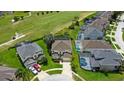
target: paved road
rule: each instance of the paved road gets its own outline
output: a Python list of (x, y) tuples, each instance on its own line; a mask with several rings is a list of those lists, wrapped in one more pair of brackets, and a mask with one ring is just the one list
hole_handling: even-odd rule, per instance
[[(124, 42), (122, 36), (123, 32), (122, 34), (122, 28), (124, 28), (124, 22), (122, 21), (121, 20), (118, 24), (115, 34), (115, 39), (117, 43), (124, 52)], [(123, 14), (120, 19), (123, 20), (124, 20), (124, 14)]]

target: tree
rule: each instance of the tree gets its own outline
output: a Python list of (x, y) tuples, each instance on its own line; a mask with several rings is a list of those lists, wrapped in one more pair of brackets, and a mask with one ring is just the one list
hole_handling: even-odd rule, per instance
[(75, 24), (77, 26), (79, 26), (79, 21), (76, 21)]
[(39, 16), (39, 12), (37, 12), (37, 16)]
[(122, 12), (123, 11), (114, 11), (113, 15), (112, 16), (112, 20), (116, 20), (119, 14), (120, 16)]
[(43, 39), (46, 44), (49, 50), (50, 49), (51, 49), (52, 44), (54, 41), (54, 36), (51, 34), (47, 34), (49, 35), (45, 35), (43, 38)]
[(16, 71), (15, 76), (17, 80), (23, 79), (21, 80), (26, 80), (26, 74), (25, 70), (24, 70), (20, 68)]
[(21, 18), (22, 21), (24, 18), (24, 16), (19, 17)]
[(48, 12), (50, 11), (46, 11), (46, 14), (50, 13)]
[(74, 29), (74, 24), (72, 23), (69, 27), (69, 29)]
[(42, 15), (44, 15), (44, 12), (42, 12)]
[(78, 21), (79, 19), (78, 15), (77, 17), (76, 15), (74, 18), (75, 21)]
[(58, 13), (61, 11), (56, 11)]
[(16, 16), (13, 17), (15, 18), (13, 18), (15, 22), (19, 20), (20, 19)]
[(48, 64), (48, 61), (46, 57), (42, 57), (42, 59), (38, 61), (38, 64), (43, 65), (41, 64), (46, 65)]

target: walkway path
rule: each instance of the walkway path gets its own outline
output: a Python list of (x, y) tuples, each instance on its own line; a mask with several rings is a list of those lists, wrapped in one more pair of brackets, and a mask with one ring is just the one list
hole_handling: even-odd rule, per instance
[[(122, 33), (123, 35), (122, 30), (123, 27), (124, 29), (124, 22), (122, 22), (123, 19), (124, 21), (124, 14), (123, 14), (120, 19), (121, 21), (117, 23), (119, 24), (118, 25), (116, 30), (116, 32), (113, 28), (110, 34), (106, 35), (106, 36), (110, 37), (110, 39), (112, 43), (112, 44), (115, 48), (115, 50), (119, 53), (120, 53), (124, 60), (124, 54), (123, 56), (124, 52), (124, 42), (122, 38)], [(113, 25), (114, 27), (112, 28), (116, 27), (116, 21)], [(116, 46), (117, 44), (120, 48), (120, 49)], [(113, 37), (115, 40), (115, 41), (112, 39)], [(112, 26), (112, 25), (111, 24), (111, 26)], [(116, 34), (113, 34), (114, 33)]]
[[(124, 52), (124, 42), (122, 37), (123, 31), (122, 33), (122, 28), (124, 28), (124, 22), (122, 21), (120, 21), (118, 24), (115, 34), (115, 39), (117, 43)], [(120, 19), (121, 20), (124, 20), (124, 14), (123, 14)]]
[(16, 41), (24, 37), (25, 37), (30, 34), (30, 32), (22, 35), (21, 35), (17, 38), (13, 40), (10, 40), (4, 43), (0, 44), (0, 48), (6, 46), (10, 45)]
[(21, 36), (13, 40), (8, 41), (2, 44), (0, 44), (0, 47), (7, 45), (9, 45), (13, 43), (15, 41), (26, 36), (27, 35), (21, 35)]

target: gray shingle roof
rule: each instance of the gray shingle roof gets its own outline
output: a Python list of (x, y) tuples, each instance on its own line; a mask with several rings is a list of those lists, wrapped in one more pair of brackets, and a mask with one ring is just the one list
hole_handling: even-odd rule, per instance
[(84, 49), (92, 49), (90, 50), (95, 49), (112, 49), (111, 45), (106, 42), (103, 40), (82, 40), (82, 45)]
[(52, 45), (52, 49), (50, 50), (54, 51), (63, 52), (68, 51), (72, 51), (71, 40), (56, 40)]
[(85, 39), (89, 38), (93, 40), (95, 40), (99, 38), (103, 38), (104, 33), (99, 29), (95, 27), (89, 27), (82, 33), (84, 33), (84, 37)]
[(33, 55), (39, 52), (42, 54), (43, 54), (43, 51), (40, 46), (39, 46), (35, 43), (23, 43), (21, 46), (17, 47), (17, 52), (21, 58), (22, 61), (24, 62), (27, 58), (32, 57), (33, 57)]
[(18, 69), (8, 67), (0, 66), (0, 81), (6, 81), (14, 79), (12, 78), (15, 77), (15, 73), (17, 70)]
[(116, 59), (121, 59), (122, 58), (120, 54), (119, 54), (113, 49), (109, 50), (94, 50), (90, 52), (94, 55), (94, 57), (97, 59), (103, 58)]
[(22, 62), (26, 68), (30, 68), (28, 67), (32, 66), (37, 63), (37, 61), (36, 63), (37, 59), (43, 55), (43, 51), (40, 46), (39, 46), (35, 43), (21, 43), (21, 45), (16, 48), (17, 50), (17, 52), (20, 57), (22, 61)]

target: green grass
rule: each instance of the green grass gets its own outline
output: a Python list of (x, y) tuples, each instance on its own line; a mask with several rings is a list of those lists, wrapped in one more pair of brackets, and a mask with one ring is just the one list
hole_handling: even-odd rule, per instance
[(118, 48), (116, 49), (121, 49), (119, 45), (117, 44), (114, 45)]
[(71, 20), (76, 16), (81, 16), (79, 17), (84, 18), (88, 15), (94, 12), (72, 12), (74, 11), (70, 12), (51, 13), (43, 15), (39, 15), (38, 17), (35, 13), (32, 13), (32, 15), (33, 16), (26, 18), (18, 23), (17, 24), (13, 24), (10, 22), (14, 15), (7, 15), (3, 18), (1, 19), (0, 24), (1, 24), (0, 27), (0, 35), (1, 33), (0, 39), (0, 43), (6, 42), (7, 41), (11, 39), (11, 38), (15, 33), (16, 32), (21, 33), (25, 34), (23, 33), (30, 33), (28, 38), (27, 36), (25, 39), (29, 40), (38, 38), (44, 35), (45, 34), (47, 34), (53, 32), (53, 33), (62, 29), (64, 29), (62, 28), (71, 24), (69, 23), (73, 21)]
[(123, 42), (124, 40), (124, 33), (123, 31), (122, 36)]
[(61, 74), (62, 72), (62, 70), (56, 70), (52, 71), (46, 72), (51, 75), (54, 74)]
[(60, 63), (55, 63), (52, 59), (50, 55), (48, 54), (48, 50), (46, 45), (43, 40), (40, 40), (36, 42), (43, 48), (43, 49), (45, 56), (46, 57), (48, 61), (48, 65), (42, 65), (41, 69), (44, 70), (55, 68), (62, 68), (62, 65), (58, 64)]
[(13, 49), (2, 51), (4, 52), (0, 52), (0, 64), (3, 64), (11, 67), (18, 68), (22, 68), (22, 65), (19, 60), (16, 54), (16, 51), (14, 47)]

